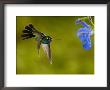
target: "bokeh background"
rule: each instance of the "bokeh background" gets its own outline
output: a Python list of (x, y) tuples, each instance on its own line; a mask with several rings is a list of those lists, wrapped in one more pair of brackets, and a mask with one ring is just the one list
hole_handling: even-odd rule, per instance
[[(87, 50), (89, 51), (83, 49), (82, 44), (76, 34), (78, 30), (78, 29), (82, 27), (80, 24), (78, 25), (75, 24), (75, 20), (79, 18), (81, 18), (81, 16), (16, 16), (16, 74), (94, 74), (94, 34), (92, 37), (92, 46), (91, 50)], [(33, 24), (35, 28), (36, 28), (41, 32), (52, 37), (53, 38), (52, 40), (51, 47), (53, 64), (49, 64), (48, 58), (47, 57), (43, 51), (42, 47), (41, 49), (40, 47), (40, 53), (38, 56), (37, 49), (37, 43), (35, 39), (35, 38), (28, 39), (24, 40), (22, 40), (21, 33), (22, 35), (22, 31), (27, 24)], [(89, 20), (86, 20), (87, 23), (91, 25), (92, 24), (87, 21)], [(94, 17), (92, 17), (93, 21), (94, 23)], [(93, 28), (94, 30), (94, 27)]]

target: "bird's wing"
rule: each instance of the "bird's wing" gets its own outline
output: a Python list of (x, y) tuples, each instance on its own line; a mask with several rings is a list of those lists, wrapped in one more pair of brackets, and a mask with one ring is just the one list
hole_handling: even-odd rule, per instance
[(23, 41), (25, 39), (31, 38), (36, 36), (33, 34), (33, 32), (32, 28), (28, 27), (30, 26), (25, 26), (25, 28), (22, 32), (24, 33), (20, 36), (23, 37)]
[(50, 44), (42, 44), (42, 47), (49, 60), (50, 64), (52, 64), (51, 55), (51, 53)]
[(38, 36), (36, 40), (37, 42), (37, 47), (38, 53), (39, 55), (39, 51), (41, 44), (41, 38), (39, 37)]
[(38, 37), (43, 37), (46, 36), (35, 28), (34, 27), (32, 24), (29, 24), (29, 27), (32, 29), (33, 33), (37, 34)]
[(36, 36), (39, 37), (45, 37), (45, 35), (37, 30), (37, 28), (36, 30), (32, 24), (30, 24), (24, 27), (26, 28), (22, 31), (24, 33), (20, 36), (23, 37), (23, 41), (25, 39), (31, 38)]

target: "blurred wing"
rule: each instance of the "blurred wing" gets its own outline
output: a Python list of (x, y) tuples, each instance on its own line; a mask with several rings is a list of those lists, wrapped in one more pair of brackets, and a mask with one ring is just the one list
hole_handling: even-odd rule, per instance
[(20, 36), (24, 39), (23, 40), (34, 37), (36, 36), (30, 33), (25, 33)]
[(38, 37), (37, 40), (37, 47), (38, 53), (39, 55), (39, 51), (41, 44), (40, 38), (41, 39), (42, 38)]
[(49, 60), (50, 64), (52, 64), (51, 55), (51, 53), (50, 44), (42, 44), (42, 47), (47, 56)]
[(37, 34), (39, 38), (40, 37), (44, 37), (45, 35), (37, 30), (37, 28), (36, 30), (32, 24), (29, 24), (29, 27), (32, 29), (33, 33)]
[(22, 32), (24, 33), (20, 36), (24, 39), (22, 40), (26, 39), (31, 38), (36, 36), (34, 35), (32, 30), (29, 26), (25, 26), (25, 28)]
[(37, 30), (37, 28), (36, 30), (32, 24), (30, 24), (24, 27), (26, 28), (22, 31), (24, 33), (20, 36), (23, 37), (23, 40), (26, 39), (34, 37), (37, 35), (39, 37), (45, 37), (45, 35)]

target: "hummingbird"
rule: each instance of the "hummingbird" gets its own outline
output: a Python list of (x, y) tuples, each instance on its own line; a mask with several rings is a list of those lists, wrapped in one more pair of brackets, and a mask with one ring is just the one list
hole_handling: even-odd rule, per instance
[(49, 60), (49, 63), (52, 64), (51, 56), (51, 52), (50, 43), (52, 42), (52, 38), (49, 36), (47, 36), (43, 33), (39, 31), (31, 24), (28, 25), (24, 27), (26, 28), (22, 31), (24, 33), (20, 36), (24, 39), (23, 40), (31, 38), (38, 37), (36, 39), (37, 43), (37, 47), (38, 53), (39, 54), (40, 47), (42, 46), (43, 49), (45, 54), (46, 54)]

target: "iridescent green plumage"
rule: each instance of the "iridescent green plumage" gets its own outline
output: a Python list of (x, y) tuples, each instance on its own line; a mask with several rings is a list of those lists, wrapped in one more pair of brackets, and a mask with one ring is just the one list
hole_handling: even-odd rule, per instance
[(52, 38), (50, 36), (46, 36), (42, 38), (41, 43), (46, 44), (50, 44)]

